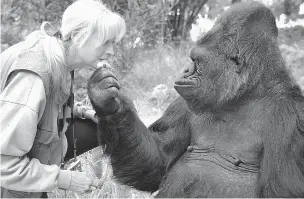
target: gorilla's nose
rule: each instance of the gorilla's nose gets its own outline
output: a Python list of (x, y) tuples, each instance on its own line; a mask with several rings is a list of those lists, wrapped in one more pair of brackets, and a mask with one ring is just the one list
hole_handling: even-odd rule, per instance
[(183, 69), (183, 72), (182, 77), (185, 78), (190, 76), (194, 74), (196, 69), (195, 70), (195, 65), (194, 64), (189, 66), (188, 66)]

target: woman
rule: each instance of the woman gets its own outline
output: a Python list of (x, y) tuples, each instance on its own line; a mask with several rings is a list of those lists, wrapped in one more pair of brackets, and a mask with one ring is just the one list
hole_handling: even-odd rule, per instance
[(81, 172), (65, 170), (61, 170), (59, 166), (68, 146), (64, 133), (68, 125), (63, 125), (63, 129), (57, 129), (58, 117), (64, 119), (70, 115), (70, 110), (61, 108), (68, 98), (70, 86), (70, 72), (78, 68), (87, 67), (97, 68), (97, 63), (107, 59), (114, 54), (113, 49), (113, 43), (119, 41), (125, 33), (126, 28), (124, 20), (117, 14), (110, 11), (100, 2), (92, 0), (78, 0), (68, 7), (63, 14), (61, 29), (55, 34), (50, 34), (46, 29), (49, 23), (43, 23), (40, 30), (32, 33), (23, 41), (9, 48), (1, 54), (1, 137), (1, 197), (44, 197), (46, 193), (58, 188), (81, 192), (93, 191), (98, 185), (97, 179), (91, 179)]

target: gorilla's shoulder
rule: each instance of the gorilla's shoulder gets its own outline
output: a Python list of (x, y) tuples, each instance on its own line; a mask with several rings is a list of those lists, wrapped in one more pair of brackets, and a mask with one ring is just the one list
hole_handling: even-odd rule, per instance
[(169, 115), (178, 113), (179, 114), (189, 112), (189, 110), (185, 100), (181, 97), (179, 97), (173, 101), (168, 107), (165, 112), (164, 115)]
[(181, 124), (185, 124), (189, 114), (191, 113), (184, 99), (180, 97), (179, 97), (171, 103), (166, 110), (161, 118), (154, 122), (149, 128), (150, 130), (155, 131), (165, 131), (169, 128), (173, 128)]

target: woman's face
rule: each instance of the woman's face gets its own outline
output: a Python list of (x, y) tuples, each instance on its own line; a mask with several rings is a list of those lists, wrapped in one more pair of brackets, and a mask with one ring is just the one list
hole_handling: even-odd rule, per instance
[(78, 47), (77, 43), (72, 42), (70, 49), (67, 56), (67, 60), (69, 69), (72, 70), (79, 68), (88, 67), (93, 68), (97, 68), (97, 63), (101, 61), (109, 59), (110, 57), (114, 55), (114, 51), (113, 46), (114, 41), (113, 40), (109, 40), (104, 43), (105, 44), (100, 45), (96, 45), (97, 38), (96, 34), (93, 34), (85, 43), (85, 44), (80, 47)]

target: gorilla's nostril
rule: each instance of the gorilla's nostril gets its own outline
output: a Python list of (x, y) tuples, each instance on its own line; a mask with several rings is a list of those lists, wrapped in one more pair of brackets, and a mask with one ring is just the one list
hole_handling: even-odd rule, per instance
[(184, 72), (184, 73), (188, 73), (189, 71), (189, 69), (186, 69)]

